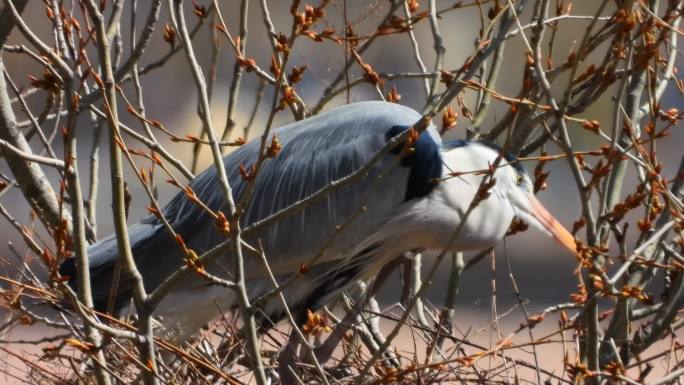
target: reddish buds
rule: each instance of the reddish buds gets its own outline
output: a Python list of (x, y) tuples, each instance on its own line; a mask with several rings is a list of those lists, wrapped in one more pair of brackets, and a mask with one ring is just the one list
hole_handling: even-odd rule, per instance
[(442, 133), (456, 126), (457, 122), (458, 113), (455, 112), (452, 106), (447, 106), (443, 113), (442, 118)]
[(165, 27), (164, 33), (163, 37), (165, 41), (171, 45), (171, 47), (175, 47), (176, 43), (176, 32), (174, 28), (170, 25), (168, 23)]
[(220, 232), (226, 235), (230, 235), (230, 225), (223, 212), (219, 211), (217, 213), (216, 221), (216, 225)]
[(275, 158), (279, 152), (282, 148), (282, 146), (277, 136), (275, 135), (271, 138), (271, 142), (267, 150), (266, 156), (270, 158)]
[(382, 87), (384, 81), (380, 77), (380, 76), (372, 67), (372, 66), (364, 62), (360, 55), (354, 50), (352, 50), (352, 55), (353, 53), (355, 59), (364, 72), (364, 79), (370, 83), (377, 86)]
[(581, 124), (584, 128), (595, 133), (599, 133), (600, 126), (600, 122), (596, 120), (586, 120), (581, 123)]
[(392, 86), (392, 87), (387, 96), (387, 101), (391, 102), (392, 103), (396, 103), (400, 101), (401, 99), (401, 94), (398, 93), (396, 86)]

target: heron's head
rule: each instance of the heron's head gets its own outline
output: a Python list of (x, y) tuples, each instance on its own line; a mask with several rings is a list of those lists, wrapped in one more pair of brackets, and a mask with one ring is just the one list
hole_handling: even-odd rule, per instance
[(550, 235), (571, 251), (576, 251), (576, 244), (573, 235), (569, 233), (567, 229), (560, 224), (535, 196), (533, 190), (533, 184), (528, 174), (520, 165), (515, 158), (507, 157), (501, 160), (503, 165), (495, 173), (497, 189), (500, 194), (509, 202), (517, 218)]
[[(516, 158), (503, 152), (496, 146), (488, 143), (464, 141), (450, 141), (444, 143), (447, 151), (445, 159), (450, 171), (485, 170), (498, 162), (498, 166), (493, 176), (496, 181), (490, 192), (498, 197), (498, 202), (505, 202), (512, 210), (515, 217), (553, 237), (564, 246), (574, 252), (576, 248), (574, 237), (562, 226), (536, 198), (533, 192), (533, 184), (529, 176), (519, 163)], [(481, 181), (481, 177), (471, 180), (475, 176), (471, 174), (470, 179), (466, 174), (462, 179), (471, 186)]]

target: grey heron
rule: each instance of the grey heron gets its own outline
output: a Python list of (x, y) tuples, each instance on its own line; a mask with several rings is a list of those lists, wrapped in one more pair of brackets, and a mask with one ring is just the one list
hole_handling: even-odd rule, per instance
[[(293, 314), (303, 314), (324, 305), (357, 280), (370, 278), (393, 259), (410, 250), (425, 249), (460, 251), (488, 248), (503, 238), (514, 218), (519, 218), (557, 239), (562, 245), (574, 251), (574, 238), (534, 197), (529, 176), (515, 160), (493, 145), (468, 141), (442, 141), (434, 126), (430, 125), (415, 141), (411, 154), (396, 158), (402, 144), (375, 164), (366, 177), (338, 188), (313, 205), (247, 236), (246, 242), (260, 241), (273, 271), (280, 281), (299, 273), (301, 265), (322, 250), (322, 257), (283, 291)], [(422, 117), (415, 111), (397, 104), (382, 102), (359, 102), (337, 108), (274, 130), (283, 147), (275, 159), (268, 159), (254, 181), (253, 193), (241, 219), (246, 227), (287, 207), (361, 168), (394, 137), (410, 127)], [(182, 338), (187, 338), (218, 314), (218, 308), (231, 309), (237, 305), (236, 293), (193, 275), (175, 286), (154, 311), (165, 319), (165, 326)], [(183, 264), (184, 253), (156, 216), (151, 216), (129, 227), (132, 250), (147, 290), (151, 291)], [(164, 207), (163, 214), (189, 247), (199, 255), (226, 240), (206, 211), (181, 192)], [(109, 236), (88, 248), (95, 307), (104, 308), (108, 300), (117, 253), (116, 237)], [(259, 141), (252, 141), (224, 157), (224, 163), (235, 199), (239, 200), (247, 184), (239, 172), (239, 167), (252, 165), (258, 157)], [(216, 169), (210, 167), (189, 183), (197, 197), (212, 210), (226, 212), (225, 197), (219, 185)], [(249, 296), (256, 298), (274, 287), (258, 257), (247, 255), (245, 262), (246, 281)], [(484, 176), (476, 170), (486, 170), (500, 157), (506, 158), (491, 176), (496, 180), (488, 197), (480, 202), (461, 224)], [(227, 253), (206, 268), (214, 274), (230, 278), (233, 265), (231, 254)], [(116, 294), (116, 309), (124, 308), (132, 295), (128, 277), (123, 277)], [(261, 307), (262, 314), (275, 322), (284, 315), (279, 301), (269, 301)], [(65, 260), (60, 271), (74, 283), (77, 278), (73, 260)], [(353, 217), (352, 224), (339, 231), (339, 225)], [(460, 231), (453, 242), (448, 242), (460, 224)]]

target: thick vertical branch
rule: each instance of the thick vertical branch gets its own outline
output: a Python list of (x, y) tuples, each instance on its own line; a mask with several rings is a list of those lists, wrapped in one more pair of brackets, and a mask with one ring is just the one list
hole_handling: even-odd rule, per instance
[[(59, 226), (62, 220), (71, 228), (71, 216), (66, 210), (61, 210), (57, 197), (42, 169), (36, 163), (28, 162), (21, 157), (9, 151), (2, 151), (3, 156), (16, 179), (18, 186), (33, 210), (41, 220), (46, 228), (50, 231)], [(0, 138), (9, 144), (27, 154), (33, 153), (25, 138), (18, 128), (9, 96), (4, 74), (4, 66), (0, 57)]]
[(143, 371), (143, 377), (145, 384), (150, 385), (158, 384), (157, 371), (151, 313), (146, 304), (147, 297), (142, 276), (138, 270), (132, 253), (126, 218), (126, 202), (121, 148), (119, 144), (121, 140), (117, 106), (116, 91), (111, 54), (111, 38), (115, 35), (108, 33), (114, 30), (111, 25), (107, 28), (102, 14), (94, 0), (87, 3), (90, 16), (95, 22), (97, 44), (102, 80), (101, 88), (104, 95), (105, 108), (109, 130), (110, 172), (112, 193), (112, 212), (119, 257), (123, 262), (124, 270), (133, 287), (133, 296), (139, 318), (138, 327), (141, 338), (139, 346), (141, 360), (148, 369)]
[[(641, 115), (640, 110), (642, 96), (646, 82), (648, 65), (642, 69), (636, 71), (629, 78), (626, 93), (625, 110), (631, 129), (635, 131), (635, 137), (639, 136)], [(628, 164), (628, 160), (619, 160), (611, 170), (607, 188), (609, 192), (606, 204), (609, 211), (619, 201), (623, 183)], [(624, 130), (621, 130), (617, 138), (617, 144), (624, 148), (629, 144), (630, 138)], [(639, 51), (644, 49), (643, 43), (637, 43), (639, 44), (635, 49)], [(631, 41), (640, 41), (637, 36), (633, 36)], [(656, 1), (655, 8), (651, 8), (656, 10), (658, 1)]]
[[(83, 197), (77, 165), (77, 137), (75, 119), (75, 108), (72, 97), (67, 97), (67, 106), (69, 113), (67, 122), (66, 159), (71, 162), (72, 172), (66, 172), (66, 178), (70, 196), (72, 200), (73, 228), (73, 245), (78, 273), (78, 299), (88, 309), (93, 309), (93, 302), (91, 286), (90, 267), (87, 250), (85, 222), (85, 213), (83, 202)], [(86, 324), (84, 328), (86, 336), (91, 343), (95, 346), (97, 350), (94, 357), (96, 362), (95, 373), (98, 385), (108, 385), (112, 383), (106, 368), (106, 362), (102, 345), (102, 338), (100, 334), (92, 325)], [(68, 95), (72, 94), (73, 90), (70, 82), (65, 91)]]

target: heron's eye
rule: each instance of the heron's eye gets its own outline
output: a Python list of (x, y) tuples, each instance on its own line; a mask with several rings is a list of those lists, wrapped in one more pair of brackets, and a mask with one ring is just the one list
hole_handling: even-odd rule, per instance
[(520, 186), (521, 185), (523, 184), (524, 180), (523, 176), (521, 175), (516, 175), (516, 185)]

